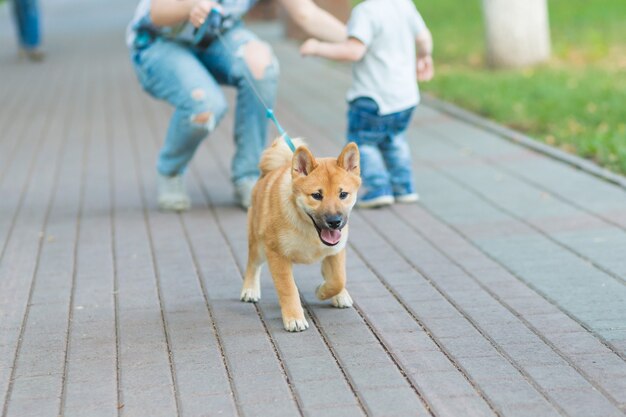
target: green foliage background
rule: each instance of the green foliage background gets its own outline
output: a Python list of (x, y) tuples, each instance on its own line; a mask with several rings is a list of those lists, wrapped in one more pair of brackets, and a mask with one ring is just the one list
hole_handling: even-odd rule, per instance
[(432, 32), (435, 42), (436, 77), (432, 82), (422, 84), (421, 89), (445, 100), (452, 102), (524, 132), (537, 139), (591, 159), (613, 170), (626, 173), (626, 0), (548, 0), (553, 52), (551, 61), (534, 69), (493, 71), (486, 68), (481, 2), (477, 0), (414, 0)]

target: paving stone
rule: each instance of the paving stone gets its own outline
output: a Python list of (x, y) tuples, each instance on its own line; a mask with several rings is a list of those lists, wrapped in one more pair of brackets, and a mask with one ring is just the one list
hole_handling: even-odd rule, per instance
[(479, 384), (485, 390), (486, 394), (495, 404), (497, 409), (501, 410), (504, 415), (524, 416), (539, 415), (560, 415), (559, 411), (546, 399), (535, 391), (530, 384), (525, 385), (521, 385), (511, 380), (493, 380)]
[(602, 396), (597, 391), (586, 389), (579, 389), (551, 390), (547, 393), (552, 397), (559, 401), (567, 415), (586, 417), (617, 417), (623, 415), (623, 411), (617, 407), (602, 401), (594, 401), (594, 399)]
[(458, 370), (450, 370), (446, 371), (437, 371), (421, 373), (419, 383), (419, 388), (429, 392), (436, 392), (445, 393), (446, 396), (453, 397), (464, 397), (473, 395), (475, 392), (474, 388), (467, 384), (459, 384), (458, 374)]
[(373, 415), (388, 416), (424, 416), (428, 415), (426, 411), (410, 388), (402, 387), (395, 387), (393, 388), (377, 388), (371, 391), (367, 391), (368, 397), (367, 406)]
[(463, 360), (463, 367), (470, 377), (478, 381), (483, 380), (496, 380), (513, 379), (517, 377), (518, 371), (508, 361), (504, 360), (502, 356), (495, 354), (491, 356), (475, 357), (470, 360)]
[(464, 396), (448, 397), (447, 396), (430, 398), (431, 407), (436, 416), (448, 416), (452, 417), (461, 415), (470, 417), (487, 416), (491, 416), (495, 414), (493, 410), (489, 407), (485, 401), (478, 399), (474, 395), (465, 397)]
[(450, 352), (453, 357), (458, 358), (492, 357), (497, 352), (493, 345), (488, 341), (486, 339), (473, 337), (453, 337), (451, 338), (441, 338), (440, 341), (444, 348)]
[(439, 351), (427, 351), (425, 352), (413, 352), (403, 353), (403, 357), (406, 364), (405, 366), (408, 372), (413, 373), (419, 373), (419, 374), (432, 372), (449, 371), (451, 366), (451, 360)]
[[(300, 384), (298, 391), (302, 404), (303, 408), (319, 408), (346, 405), (346, 398), (343, 394), (347, 384), (343, 379), (327, 379), (325, 380), (310, 380)], [(352, 405), (358, 405), (356, 400), (353, 396), (352, 401)]]
[(305, 408), (304, 411), (306, 414), (312, 417), (332, 417), (337, 416), (354, 417), (358, 416), (361, 417), (365, 415), (363, 411), (360, 407), (356, 406), (339, 406), (333, 407), (324, 406), (317, 408)]

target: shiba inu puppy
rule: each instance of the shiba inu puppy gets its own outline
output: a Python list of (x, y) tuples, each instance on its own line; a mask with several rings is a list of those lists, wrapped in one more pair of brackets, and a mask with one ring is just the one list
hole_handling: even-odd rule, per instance
[(285, 330), (293, 332), (306, 330), (308, 326), (300, 301), (299, 293), (292, 274), (292, 265), (296, 263), (309, 264), (321, 260), (324, 282), (317, 288), (316, 295), (321, 300), (331, 299), (334, 306), (338, 308), (352, 307), (352, 300), (346, 289), (345, 247), (348, 237), (348, 219), (355, 202), (361, 182), (358, 147), (353, 143), (348, 144), (337, 158), (314, 158), (308, 148), (298, 138), (294, 141), (297, 147), (293, 154), (282, 138), (278, 138), (264, 152), (260, 162), (261, 176), (253, 190), (252, 204), (248, 212), (248, 241), (249, 255), (241, 297), (241, 301), (256, 302), (260, 299), (260, 271), (263, 263), (267, 262), (277, 291)]

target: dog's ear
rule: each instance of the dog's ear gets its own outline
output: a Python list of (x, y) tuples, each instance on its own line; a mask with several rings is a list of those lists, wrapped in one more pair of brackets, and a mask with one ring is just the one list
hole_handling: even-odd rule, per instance
[(360, 175), (360, 156), (359, 151), (357, 145), (353, 142), (351, 142), (345, 146), (337, 160), (337, 165), (345, 170), (358, 176)]
[(308, 148), (304, 146), (299, 146), (296, 150), (293, 156), (292, 161), (292, 177), (294, 178), (302, 176), (306, 176), (310, 174), (312, 170), (316, 168), (318, 164)]

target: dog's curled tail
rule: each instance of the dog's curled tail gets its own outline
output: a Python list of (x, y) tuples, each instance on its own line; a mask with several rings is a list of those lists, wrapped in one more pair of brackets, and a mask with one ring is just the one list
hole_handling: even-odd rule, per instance
[[(293, 153), (282, 136), (274, 140), (271, 146), (266, 149), (262, 154), (259, 166), (261, 173), (261, 178), (270, 172), (291, 163), (293, 155)], [(305, 144), (299, 137), (291, 140), (296, 148), (296, 149), (300, 146)]]

